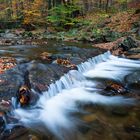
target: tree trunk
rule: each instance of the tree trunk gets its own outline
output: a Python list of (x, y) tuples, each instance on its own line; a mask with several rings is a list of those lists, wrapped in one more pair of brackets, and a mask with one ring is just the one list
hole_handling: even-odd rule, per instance
[(108, 11), (109, 0), (107, 0), (105, 8), (106, 12)]

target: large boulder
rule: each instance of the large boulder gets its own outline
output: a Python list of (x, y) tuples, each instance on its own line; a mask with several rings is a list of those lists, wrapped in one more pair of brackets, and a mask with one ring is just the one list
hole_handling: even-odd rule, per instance
[(39, 92), (45, 91), (47, 90), (49, 85), (59, 79), (59, 78), (70, 70), (71, 69), (60, 65), (54, 64), (47, 64), (47, 65), (39, 63), (33, 62), (28, 69), (29, 73), (29, 80), (32, 88)]
[(22, 84), (24, 84), (24, 74), (19, 70), (17, 66), (15, 68), (8, 70), (2, 74), (0, 74), (0, 100), (3, 100), (1, 99), (8, 100), (12, 98), (10, 97), (16, 96), (17, 91)]

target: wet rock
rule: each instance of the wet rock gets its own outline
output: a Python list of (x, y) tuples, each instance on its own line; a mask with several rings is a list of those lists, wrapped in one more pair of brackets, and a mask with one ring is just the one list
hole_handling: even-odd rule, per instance
[(84, 121), (88, 123), (94, 122), (97, 118), (98, 117), (94, 114), (88, 114), (90, 115), (86, 115), (81, 119)]
[(66, 54), (68, 53), (63, 54), (57, 53), (59, 54), (53, 54), (52, 57), (53, 60), (60, 59), (67, 59), (71, 57), (73, 55), (71, 54)]
[[(102, 53), (100, 52), (101, 50), (94, 48), (95, 49), (91, 48), (81, 48), (73, 46), (66, 46), (58, 48), (58, 51), (62, 52), (60, 53), (62, 54), (66, 57), (64, 58), (67, 58), (71, 59), (71, 57), (78, 57), (84, 61), (88, 60), (87, 59), (87, 58), (97, 56), (95, 55)], [(71, 56), (67, 57), (67, 54), (71, 54)], [(64, 57), (57, 57), (59, 58), (63, 58)], [(102, 51), (103, 53), (103, 50)]]
[(29, 140), (40, 140), (37, 136), (33, 135), (29, 135)]
[(0, 34), (1, 36), (1, 38), (10, 39), (8, 38), (12, 39), (15, 39), (21, 37), (19, 36), (21, 35), (17, 34), (11, 30), (5, 30), (4, 32)]
[(1, 57), (0, 60), (0, 73), (4, 73), (3, 72), (16, 66), (16, 59), (15, 59), (11, 57)]
[(121, 38), (120, 38), (115, 41), (107, 43), (102, 43), (93, 45), (93, 47), (102, 48), (100, 49), (109, 50), (111, 51), (113, 55), (120, 55), (122, 51), (121, 48), (118, 48), (118, 43), (119, 45), (122, 41), (123, 43), (124, 37), (123, 37)]
[(126, 76), (125, 79), (126, 84), (129, 89), (133, 89), (138, 90), (140, 89), (140, 72), (138, 71), (133, 73), (132, 73)]
[(3, 38), (5, 39), (0, 39), (0, 45), (4, 45), (8, 46), (13, 45), (15, 44), (15, 40), (9, 39), (7, 39)]
[(6, 38), (18, 38), (18, 36), (16, 34), (12, 33), (8, 32), (10, 33), (5, 33), (3, 37)]
[(128, 52), (126, 57), (130, 59), (140, 59), (140, 54), (136, 54), (138, 53), (134, 54), (129, 54), (128, 56)]
[(140, 44), (140, 41), (139, 40), (135, 40), (135, 45), (136, 43), (137, 47), (131, 48), (126, 52), (124, 52), (124, 54), (127, 58), (136, 59), (140, 59), (140, 46), (139, 48)]
[(126, 126), (124, 127), (125, 131), (129, 133), (134, 132), (140, 132), (140, 126), (138, 125), (129, 125), (131, 126)]
[(57, 49), (60, 51), (66, 51), (67, 52), (68, 51), (73, 52), (77, 52), (82, 49), (79, 48), (74, 46), (65, 46)]
[(139, 48), (134, 48), (130, 50), (129, 50), (127, 54), (129, 54), (129, 53), (133, 55), (133, 54), (138, 55), (136, 54), (140, 53), (140, 48), (138, 47)]
[(0, 85), (0, 100), (4, 99), (5, 100), (9, 100), (12, 99), (10, 98), (14, 96), (15, 97), (18, 90), (21, 84), (22, 86), (24, 83), (24, 73), (23, 75), (22, 71), (20, 71), (18, 67), (15, 67), (15, 68), (8, 70), (1, 74), (0, 75), (0, 82), (1, 80)]
[(47, 60), (45, 61), (50, 62), (54, 59), (53, 58), (52, 54), (47, 52), (43, 52), (43, 54), (42, 52), (40, 56), (42, 60)]
[(52, 63), (55, 63), (61, 65), (65, 67), (67, 67), (71, 69), (77, 69), (77, 66), (76, 65), (71, 63), (69, 60), (65, 59), (57, 59), (57, 60)]
[[(133, 140), (134, 139), (133, 135), (131, 135), (125, 132), (121, 131), (118, 131), (114, 132), (114, 133), (116, 140)], [(137, 140), (136, 138), (135, 140)]]
[(0, 133), (2, 133), (3, 132), (5, 127), (4, 114), (3, 112), (0, 112)]
[(0, 103), (0, 111), (7, 112), (11, 110), (11, 105), (10, 101), (8, 101), (2, 100)]
[(104, 129), (105, 129), (104, 123), (103, 123), (98, 119), (96, 119), (96, 120), (92, 122), (92, 130), (93, 132), (97, 132), (99, 134), (103, 134), (104, 133)]
[(48, 85), (49, 85), (59, 79), (59, 78), (70, 70), (70, 68), (65, 68), (67, 67), (60, 66), (56, 64), (50, 64), (46, 65), (34, 62), (34, 63), (30, 65), (29, 72), (29, 78), (31, 85), (32, 88), (38, 91), (46, 91), (48, 87)]
[(17, 95), (17, 105), (19, 102), (21, 106), (24, 107), (28, 106), (29, 105), (34, 105), (38, 99), (38, 93), (37, 93), (34, 91), (30, 89), (31, 88), (26, 85), (24, 85), (20, 87), (18, 92)]
[(112, 93), (119, 95), (117, 94), (123, 94), (128, 92), (128, 90), (120, 83), (118, 83), (113, 81), (109, 81), (105, 84), (107, 84), (105, 90), (106, 91), (110, 91), (112, 95)]
[(130, 37), (128, 37), (121, 43), (120, 43), (118, 47), (121, 48), (122, 48), (123, 51), (127, 51), (133, 48), (137, 48), (138, 46), (136, 42), (133, 38), (129, 36)]
[(128, 109), (127, 109), (123, 107), (116, 107), (115, 109), (114, 107), (112, 111), (111, 111), (113, 115), (120, 117), (124, 117), (128, 115), (129, 113)]
[[(2, 132), (0, 136), (0, 140), (20, 140), (21, 137), (21, 140), (22, 140), (22, 136), (26, 134), (26, 136), (28, 136), (28, 130), (26, 128), (19, 126), (17, 126), (11, 129), (7, 129)], [(28, 137), (25, 138), (27, 139)]]
[(18, 95), (18, 101), (19, 101), (21, 105), (28, 105), (30, 101), (31, 95), (30, 94), (31, 92), (29, 88), (25, 85), (23, 87), (22, 85), (19, 89), (17, 97)]

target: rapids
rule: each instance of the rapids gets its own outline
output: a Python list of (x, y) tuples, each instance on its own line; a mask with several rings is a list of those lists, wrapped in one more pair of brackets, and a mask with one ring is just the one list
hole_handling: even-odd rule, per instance
[(111, 79), (121, 82), (123, 82), (125, 76), (132, 72), (136, 70), (140, 70), (140, 61), (136, 60), (131, 60), (114, 56), (109, 52), (103, 54), (89, 59), (85, 62), (77, 66), (79, 70), (72, 70), (63, 76), (57, 81), (49, 86), (48, 91), (45, 91), (39, 98), (35, 105), (27, 109), (22, 108), (17, 106), (12, 110), (11, 114), (19, 120), (18, 124), (22, 125), (29, 128), (45, 133), (49, 130), (53, 134), (59, 139), (70, 139), (74, 133), (77, 129), (77, 126), (83, 123), (83, 122), (76, 118), (71, 115), (72, 113), (79, 112), (85, 112), (80, 107), (80, 105), (89, 104), (99, 104), (107, 106), (111, 105), (118, 106), (132, 105), (135, 104), (136, 100), (131, 98), (127, 98), (120, 95), (114, 96), (108, 96), (100, 94), (104, 89), (97, 84), (99, 84), (96, 80), (96, 78), (100, 78)]

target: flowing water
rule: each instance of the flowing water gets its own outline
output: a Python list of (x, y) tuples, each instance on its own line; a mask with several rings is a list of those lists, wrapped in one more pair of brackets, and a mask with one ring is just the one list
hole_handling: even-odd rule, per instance
[[(25, 63), (34, 60), (38, 63), (49, 65), (40, 59), (40, 54), (45, 51), (52, 53), (58, 56), (62, 55), (63, 56), (75, 59), (80, 58), (78, 62), (78, 70), (72, 70), (50, 85), (48, 91), (45, 91), (39, 98), (36, 104), (27, 108), (21, 108), (14, 103), (15, 99), (13, 99), (13, 110), (11, 111), (9, 116), (18, 120), (6, 124), (8, 129), (14, 126), (23, 126), (29, 129), (26, 132), (19, 135), (14, 132), (14, 135), (18, 135), (18, 137), (2, 139), (3, 140), (49, 140), (54, 140), (58, 139), (63, 140), (134, 140), (140, 140), (140, 106), (139, 102), (140, 80), (140, 61), (136, 60), (130, 60), (113, 56), (109, 52), (87, 60), (87, 58), (95, 55), (94, 53), (97, 49), (90, 48), (89, 45), (70, 43), (64, 44), (61, 42), (55, 43), (51, 41), (46, 45), (40, 47), (27, 45), (17, 46), (1, 46), (0, 52), (1, 56), (11, 56), (16, 58), (21, 63)], [(123, 85), (126, 90), (122, 93), (106, 88), (109, 83), (115, 83)], [(82, 60), (83, 63), (79, 64)], [(19, 133), (17, 128), (16, 131)]]
[[(140, 61), (136, 60), (130, 60), (123, 58), (115, 57), (108, 52), (103, 54), (89, 59), (85, 62), (79, 65), (78, 66), (78, 70), (72, 70), (63, 76), (58, 80), (50, 85), (48, 91), (45, 91), (39, 98), (35, 105), (25, 109), (19, 107), (15, 107), (11, 113), (15, 117), (19, 120), (17, 125), (21, 125), (31, 129), (37, 132), (41, 133), (38, 138), (43, 139), (56, 139), (65, 140), (69, 139), (78, 140), (97, 140), (101, 139), (108, 140), (125, 140), (123, 139), (132, 140), (136, 140), (140, 139), (140, 113), (139, 98), (134, 96), (135, 94), (129, 88), (129, 94), (125, 93), (121, 95), (115, 95), (110, 91), (105, 91), (105, 83), (109, 81), (115, 81), (118, 83), (122, 83), (127, 88), (127, 84), (125, 78), (135, 72), (140, 70)], [(41, 138), (41, 134), (49, 136), (47, 135), (53, 136), (49, 138), (46, 137)]]

